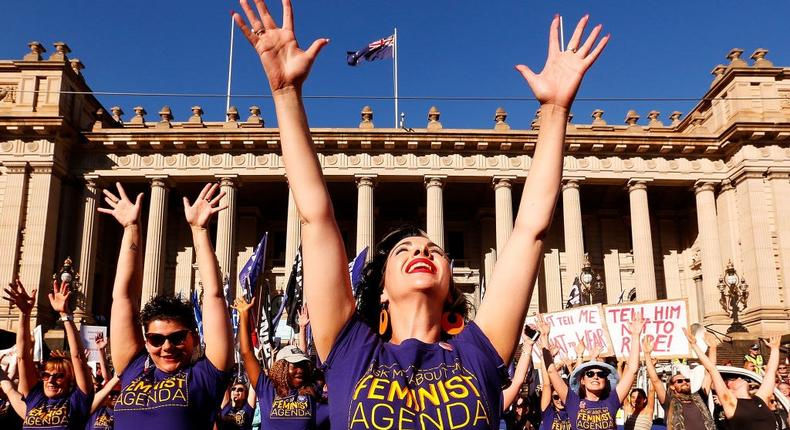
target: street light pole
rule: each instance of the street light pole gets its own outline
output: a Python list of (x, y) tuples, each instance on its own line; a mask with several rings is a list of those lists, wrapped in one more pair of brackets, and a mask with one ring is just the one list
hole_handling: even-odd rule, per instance
[(718, 287), (720, 294), (720, 298), (719, 302), (723, 310), (729, 313), (733, 321), (726, 333), (748, 332), (747, 328), (739, 321), (739, 315), (747, 306), (747, 302), (749, 294), (748, 289), (749, 287), (745, 279), (739, 276), (733, 265), (732, 261), (728, 261), (727, 267), (723, 276), (719, 278)]

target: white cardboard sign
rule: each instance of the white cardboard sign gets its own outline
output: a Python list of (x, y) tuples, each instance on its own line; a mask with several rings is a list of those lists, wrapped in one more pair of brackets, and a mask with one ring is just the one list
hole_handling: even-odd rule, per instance
[(647, 302), (637, 302), (620, 305), (605, 306), (604, 309), (606, 322), (612, 342), (615, 355), (619, 358), (627, 358), (630, 351), (631, 335), (627, 325), (637, 315), (641, 314), (646, 321), (642, 336), (650, 338), (653, 344), (653, 358), (680, 358), (690, 356), (689, 346), (682, 329), (688, 327), (687, 303), (685, 299), (678, 300), (666, 300)]

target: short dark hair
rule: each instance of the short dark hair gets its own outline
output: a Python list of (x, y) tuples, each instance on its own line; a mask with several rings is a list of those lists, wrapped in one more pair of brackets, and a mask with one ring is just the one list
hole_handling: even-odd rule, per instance
[(633, 394), (635, 392), (639, 393), (641, 396), (646, 398), (647, 396), (647, 395), (644, 389), (640, 388), (633, 388), (630, 393), (631, 394)]
[(150, 300), (143, 308), (140, 313), (140, 320), (146, 332), (150, 323), (157, 320), (172, 321), (178, 322), (193, 332), (197, 332), (197, 325), (194, 318), (192, 304), (182, 300), (180, 296), (166, 295), (159, 295)]
[[(355, 296), (358, 317), (377, 331), (381, 309), (381, 297), (384, 287), (383, 282), (387, 259), (392, 249), (402, 240), (408, 237), (428, 237), (427, 233), (413, 225), (405, 225), (392, 231), (377, 244), (374, 252), (368, 263), (364, 266)], [(447, 310), (459, 314), (466, 320), (468, 316), (470, 306), (464, 294), (455, 286), (451, 275)]]

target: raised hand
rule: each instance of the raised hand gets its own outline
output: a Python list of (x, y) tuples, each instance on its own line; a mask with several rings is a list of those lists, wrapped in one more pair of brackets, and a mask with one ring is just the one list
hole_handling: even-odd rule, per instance
[(8, 301), (11, 306), (16, 306), (23, 315), (30, 315), (35, 304), (37, 294), (37, 289), (33, 289), (29, 295), (19, 279), (18, 279), (13, 283), (9, 283), (7, 287), (4, 290), (4, 299)]
[(578, 357), (583, 357), (586, 347), (583, 339), (582, 339), (575, 345), (574, 350), (577, 358)]
[(650, 357), (653, 351), (653, 341), (652, 337), (648, 336), (645, 336), (642, 340), (641, 345), (642, 343), (642, 350), (646, 359)]
[(68, 299), (71, 294), (71, 292), (68, 282), (62, 281), (59, 285), (57, 279), (53, 283), (53, 291), (48, 294), (48, 297), (52, 307), (57, 313), (70, 313)]
[(305, 306), (304, 304), (298, 312), (298, 323), (299, 327), (303, 328), (307, 326), (310, 323), (309, 314), (306, 304)]
[(683, 327), (683, 332), (686, 337), (688, 342), (691, 347), (696, 346), (697, 342), (695, 336), (685, 327)]
[(517, 65), (516, 68), (527, 81), (535, 96), (541, 104), (552, 104), (566, 109), (570, 108), (585, 73), (601, 53), (609, 40), (609, 35), (604, 36), (593, 49), (593, 45), (601, 31), (602, 26), (598, 25), (592, 29), (584, 44), (580, 45), (583, 33), (590, 16), (585, 15), (578, 23), (565, 51), (560, 51), (558, 31), (559, 27), (559, 16), (555, 15), (550, 28), (548, 55), (543, 69), (539, 74), (535, 74), (530, 68), (524, 65)]
[(219, 203), (225, 195), (224, 191), (214, 196), (219, 188), (219, 184), (215, 183), (206, 184), (193, 204), (190, 204), (188, 197), (183, 198), (185, 216), (186, 220), (191, 227), (204, 229), (208, 226), (208, 222), (214, 214), (228, 207), (227, 203), (220, 206)]
[(120, 183), (116, 183), (116, 187), (118, 192), (118, 196), (107, 190), (102, 190), (105, 196), (105, 200), (111, 209), (98, 207), (99, 212), (112, 215), (124, 228), (134, 224), (138, 224), (140, 217), (141, 209), (141, 205), (143, 194), (141, 193), (137, 195), (134, 203), (129, 199), (124, 189)]
[(232, 308), (237, 310), (240, 314), (244, 313), (244, 314), (248, 313), (253, 306), (255, 301), (255, 296), (249, 302), (242, 296), (236, 298), (231, 306)]
[(774, 336), (770, 336), (766, 341), (766, 339), (762, 339), (766, 346), (767, 346), (772, 350), (777, 350), (780, 348), (781, 344), (781, 340), (782, 336), (780, 335), (772, 335)]
[(628, 324), (628, 328), (631, 334), (636, 334), (637, 337), (640, 336), (644, 328), (646, 322), (641, 315), (636, 315)]
[(254, 12), (246, 0), (240, 0), (240, 4), (246, 16), (249, 26), (239, 14), (233, 12), (233, 19), (259, 55), (269, 82), (272, 92), (288, 87), (300, 87), (307, 77), (311, 67), (321, 49), (330, 41), (324, 38), (318, 39), (306, 50), (300, 49), (294, 35), (294, 26), (293, 13), (290, 0), (282, 0), (283, 14), (282, 27), (278, 28), (276, 22), (270, 14), (264, 0), (254, 0), (258, 13)]
[(103, 334), (104, 333), (99, 332), (98, 334), (97, 332), (95, 339), (95, 343), (96, 347), (100, 350), (104, 349), (107, 345), (107, 341)]

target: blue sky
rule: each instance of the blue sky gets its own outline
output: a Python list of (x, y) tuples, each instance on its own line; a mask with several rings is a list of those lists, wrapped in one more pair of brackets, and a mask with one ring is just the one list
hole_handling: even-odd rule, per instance
[[(779, 66), (790, 66), (790, 47), (786, 30), (790, 2), (784, 1), (504, 1), (361, 1), (294, 1), (297, 38), (303, 47), (319, 36), (332, 39), (321, 54), (306, 85), (305, 95), (360, 96), (392, 96), (392, 62), (388, 60), (348, 67), (344, 54), (399, 29), (400, 95), (427, 97), (529, 97), (532, 93), (512, 66), (521, 62), (539, 71), (545, 58), (549, 22), (555, 12), (565, 17), (566, 39), (580, 16), (590, 12), (592, 23), (602, 23), (613, 36), (605, 52), (586, 77), (578, 98), (693, 98), (702, 96), (712, 80), (711, 72), (733, 46), (743, 48), (746, 60), (757, 46), (770, 50), (767, 58)], [(83, 0), (5, 1), (0, 59), (22, 59), (29, 41), (40, 40), (51, 54), (53, 41), (65, 41), (86, 66), (83, 74), (94, 91), (164, 93), (224, 93), (226, 86), (231, 8), (240, 11), (237, 2), (221, 0), (109, 2)], [(429, 106), (437, 105), (445, 128), (491, 128), (495, 109), (502, 105), (510, 114), (508, 121), (513, 128), (528, 128), (538, 104), (534, 101), (490, 100), (481, 101), (403, 100), (400, 108), (407, 113), (407, 126), (424, 127)], [(390, 128), (394, 122), (392, 100), (332, 100), (308, 100), (308, 112), (312, 127), (357, 127), (361, 106), (372, 105), (377, 126)], [(224, 119), (225, 98), (189, 97), (99, 96), (104, 106), (120, 105), (130, 118), (133, 106), (144, 105), (152, 121), (163, 104), (170, 105), (177, 121), (188, 118), (192, 104), (202, 105), (206, 121)], [(696, 103), (687, 101), (577, 101), (573, 108), (574, 122), (589, 123), (592, 110), (602, 108), (609, 124), (622, 124), (627, 110), (636, 109), (645, 124), (648, 110), (660, 110), (666, 123), (671, 110), (687, 111)], [(236, 94), (266, 94), (268, 90), (258, 58), (237, 29), (232, 92)], [(264, 97), (232, 99), (245, 117), (249, 105), (261, 105), (267, 125), (276, 125), (271, 102)], [(270, 8), (280, 22), (280, 1), (273, 1)]]

